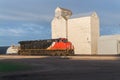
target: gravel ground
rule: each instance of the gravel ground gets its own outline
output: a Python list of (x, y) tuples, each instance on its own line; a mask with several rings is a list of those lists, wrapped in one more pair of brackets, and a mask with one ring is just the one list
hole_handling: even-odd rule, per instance
[(1, 55), (0, 57), (0, 61), (4, 62), (8, 62), (21, 63), (29, 66), (32, 67), (31, 69), (23, 71), (10, 72), (6, 73), (1, 72), (0, 75), (0, 80), (120, 80), (120, 57), (118, 56), (76, 56), (60, 57), (42, 56), (12, 56), (14, 55), (5, 56)]

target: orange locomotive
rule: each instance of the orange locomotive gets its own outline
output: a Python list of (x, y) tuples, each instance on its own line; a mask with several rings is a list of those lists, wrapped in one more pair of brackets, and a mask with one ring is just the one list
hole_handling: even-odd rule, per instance
[(74, 48), (71, 42), (70, 42), (65, 38), (60, 38), (56, 39), (52, 39), (42, 40), (26, 41), (20, 41), (19, 44), (20, 42), (20, 47), (19, 54), (22, 55), (60, 55), (58, 56), (63, 55), (74, 55)]
[(58, 40), (52, 43), (52, 45), (47, 49), (53, 50), (57, 50), (55, 49), (60, 50), (69, 50), (74, 49), (74, 48), (71, 42), (67, 42), (69, 41), (65, 38), (59, 38)]

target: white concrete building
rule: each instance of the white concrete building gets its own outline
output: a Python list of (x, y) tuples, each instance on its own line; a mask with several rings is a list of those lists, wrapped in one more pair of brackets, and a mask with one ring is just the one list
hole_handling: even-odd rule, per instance
[(60, 37), (65, 38), (67, 37), (67, 26), (66, 28), (67, 24), (67, 21), (70, 17), (72, 14), (72, 12), (70, 10), (57, 7), (55, 11), (55, 15), (54, 20), (53, 18), (51, 25), (52, 23), (52, 38), (62, 38)]
[(88, 15), (76, 18), (69, 19), (71, 18), (69, 17), (73, 14), (72, 13), (70, 10), (61, 8), (58, 7), (55, 11), (55, 16), (52, 22), (52, 38), (59, 38), (61, 37), (68, 38), (68, 40), (72, 42), (75, 48), (75, 54), (81, 54), (88, 55), (97, 54), (98, 39), (99, 37), (99, 18), (96, 13), (96, 12), (91, 13)]
[(7, 49), (6, 54), (18, 54), (19, 46), (12, 45)]
[(106, 36), (102, 36), (99, 38), (98, 45), (99, 43), (98, 48), (98, 55), (120, 55), (120, 35), (108, 35)]

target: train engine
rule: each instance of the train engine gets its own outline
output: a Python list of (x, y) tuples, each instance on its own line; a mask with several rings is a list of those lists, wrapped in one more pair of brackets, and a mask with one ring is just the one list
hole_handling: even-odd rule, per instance
[(20, 50), (18, 52), (19, 55), (48, 55), (57, 56), (70, 55), (74, 55), (74, 48), (71, 42), (70, 42), (65, 38), (60, 38), (56, 39), (52, 39), (42, 40), (26, 41), (21, 41), (19, 42), (20, 46)]

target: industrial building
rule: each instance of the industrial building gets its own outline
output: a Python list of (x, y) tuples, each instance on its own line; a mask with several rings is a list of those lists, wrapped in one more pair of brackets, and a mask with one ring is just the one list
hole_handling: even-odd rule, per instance
[(72, 14), (72, 12), (70, 10), (61, 8), (59, 7), (57, 7), (55, 11), (55, 16), (53, 20), (52, 21), (52, 36), (53, 40), (55, 38), (68, 38), (69, 42), (70, 40), (74, 46), (75, 50), (75, 54), (93, 55), (96, 55), (98, 50), (97, 46), (98, 46), (99, 30), (99, 17), (98, 17), (96, 12), (91, 13), (87, 15), (78, 17), (76, 18), (71, 18)]
[(102, 36), (99, 38), (98, 45), (98, 55), (120, 55), (120, 35), (105, 35), (107, 36)]
[[(7, 54), (17, 54), (19, 49), (19, 55), (20, 54), (33, 54), (33, 55), (37, 54), (41, 54), (42, 55), (44, 53), (48, 55), (48, 54), (55, 55), (74, 55), (72, 54), (79, 55), (120, 55), (120, 35), (114, 35), (98, 36), (100, 35), (99, 26), (99, 18), (96, 12), (86, 13), (88, 14), (82, 15), (76, 18), (74, 17), (72, 17), (72, 11), (63, 8), (57, 7), (55, 11), (55, 15), (51, 23), (52, 33), (52, 39), (47, 40), (43, 40), (39, 41), (38, 40), (34, 41), (23, 41), (19, 42), (21, 46), (22, 47), (13, 46), (9, 47), (7, 51)], [(56, 53), (55, 51), (56, 49)], [(67, 50), (67, 54), (66, 52)]]
[(6, 54), (17, 54), (19, 50), (19, 46), (12, 45), (9, 47), (8, 48), (6, 52)]

